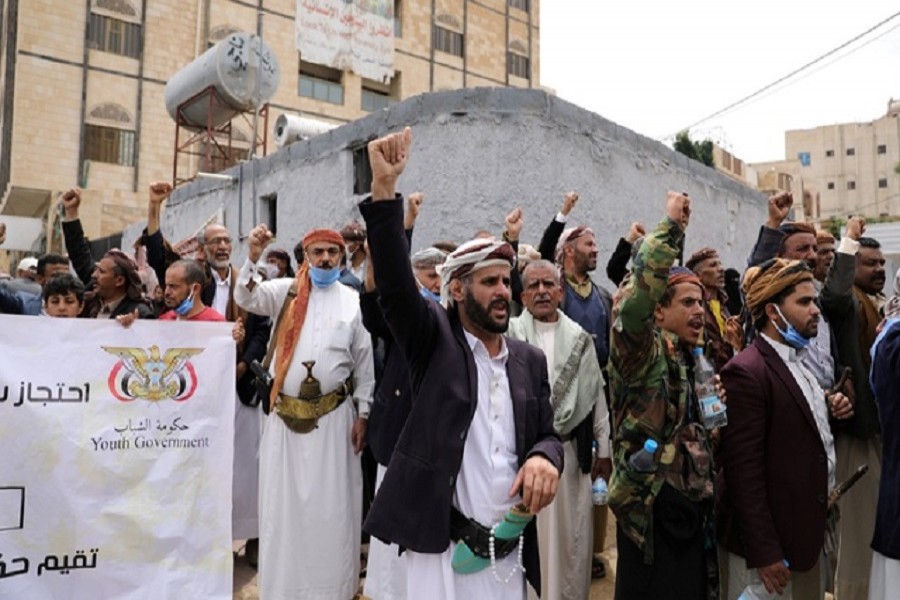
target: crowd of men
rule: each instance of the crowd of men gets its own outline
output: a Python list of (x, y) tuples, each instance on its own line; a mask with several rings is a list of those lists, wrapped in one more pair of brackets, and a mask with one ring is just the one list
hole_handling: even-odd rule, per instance
[[(308, 231), (290, 254), (272, 246), (273, 234), (262, 224), (250, 231), (244, 265), (231, 264), (235, 241), (226, 227), (209, 224), (198, 233), (199, 254), (182, 258), (160, 231), (160, 212), (172, 185), (150, 185), (147, 226), (133, 254), (111, 249), (95, 261), (79, 220), (80, 192), (72, 189), (61, 197), (66, 256), (51, 254), (21, 259), (15, 277), (0, 284), (0, 313), (114, 319), (128, 327), (135, 319), (230, 321), (236, 345), (233, 538), (246, 541), (245, 558), (258, 569), (261, 599), (351, 599), (359, 591), (361, 538), (371, 536), (364, 593), (370, 599), (587, 599), (591, 578), (605, 575), (596, 554), (604, 548), (591, 523), (605, 519), (604, 508), (592, 506), (592, 481), (605, 479), (617, 527), (616, 599), (683, 599), (770, 597), (822, 600), (827, 589), (838, 600), (899, 598), (900, 581), (900, 271), (886, 297), (885, 259), (862, 217), (851, 217), (840, 239), (805, 222), (790, 222), (791, 194), (775, 194), (744, 272), (725, 268), (716, 249), (705, 246), (682, 260), (692, 209), (689, 194), (668, 192), (655, 227), (634, 222), (609, 258), (605, 272), (617, 287), (612, 294), (591, 279), (599, 258), (595, 230), (570, 223), (579, 195), (570, 191), (535, 248), (520, 241), (526, 215), (513, 209), (500, 236), (483, 231), (462, 245), (440, 240), (413, 253), (413, 229), (424, 208), (421, 192), (402, 198), (396, 184), (413, 152), (410, 128), (369, 143), (372, 191), (359, 207), (363, 222)], [(709, 361), (715, 372), (715, 393), (726, 408), (727, 425), (707, 425), (709, 397), (699, 398), (697, 372)]]

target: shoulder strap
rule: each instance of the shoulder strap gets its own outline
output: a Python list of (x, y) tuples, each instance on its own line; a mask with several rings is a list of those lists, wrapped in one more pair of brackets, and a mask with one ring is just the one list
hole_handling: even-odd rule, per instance
[(551, 405), (555, 408), (558, 401), (566, 395), (573, 381), (581, 362), (581, 357), (588, 347), (593, 351), (593, 344), (588, 345), (592, 338), (586, 331), (582, 330), (573, 346), (570, 354), (553, 387), (551, 395)]
[(263, 371), (268, 371), (274, 352), (278, 337), (278, 332), (282, 319), (286, 312), (288, 307), (296, 296), (298, 287), (296, 278), (292, 283), (276, 320), (271, 336), (267, 352), (262, 365)]

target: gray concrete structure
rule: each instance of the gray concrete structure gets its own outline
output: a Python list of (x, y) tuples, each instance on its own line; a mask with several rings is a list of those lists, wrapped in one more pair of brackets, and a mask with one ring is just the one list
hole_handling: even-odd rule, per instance
[[(277, 221), (277, 246), (290, 249), (311, 226), (339, 226), (357, 216), (360, 195), (354, 193), (354, 149), (358, 160), (365, 160), (365, 142), (409, 124), (413, 128), (413, 153), (398, 186), (405, 193), (420, 190), (426, 195), (413, 240), (414, 251), (439, 239), (466, 240), (481, 228), (502, 232), (505, 214), (516, 206), (523, 206), (526, 222), (522, 240), (536, 244), (545, 226), (559, 210), (565, 191), (575, 189), (581, 197), (570, 222), (594, 227), (601, 250), (601, 266), (634, 219), (654, 227), (662, 213), (667, 190), (686, 190), (692, 198), (694, 214), (686, 241), (686, 256), (703, 245), (718, 248), (726, 265), (742, 269), (766, 214), (766, 199), (759, 193), (658, 143), (576, 106), (538, 90), (481, 88), (421, 95), (306, 141), (298, 142), (264, 158), (226, 171), (235, 181), (199, 180), (178, 188), (167, 202), (162, 231), (173, 241), (187, 236), (220, 208), (224, 213), (224, 224), (244, 242), (236, 251), (236, 260), (245, 257), (245, 237), (256, 222), (267, 222)], [(277, 203), (258, 199), (255, 209), (251, 194), (254, 168), (258, 196), (277, 194)], [(608, 285), (602, 266), (597, 272), (597, 281)]]

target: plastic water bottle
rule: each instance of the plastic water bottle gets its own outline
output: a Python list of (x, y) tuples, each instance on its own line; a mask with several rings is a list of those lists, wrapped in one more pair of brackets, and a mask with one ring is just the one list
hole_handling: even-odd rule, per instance
[(607, 501), (608, 488), (607, 483), (603, 478), (598, 476), (594, 481), (592, 487), (592, 500), (594, 505), (605, 505)]
[(694, 372), (695, 388), (702, 415), (705, 428), (709, 430), (727, 425), (726, 405), (719, 398), (716, 390), (715, 379), (715, 372), (711, 364), (704, 354), (702, 348), (696, 346), (692, 351), (694, 359)]
[[(779, 597), (777, 593), (769, 593), (766, 588), (764, 582), (760, 581), (746, 587), (739, 596), (737, 600), (774, 600)], [(783, 561), (785, 567), (789, 569), (789, 562), (786, 560)]]
[(654, 440), (649, 438), (645, 442), (643, 448), (637, 452), (633, 453), (628, 460), (629, 464), (635, 471), (643, 473), (648, 473), (656, 471), (657, 467), (654, 459), (654, 455), (658, 447), (658, 443)]

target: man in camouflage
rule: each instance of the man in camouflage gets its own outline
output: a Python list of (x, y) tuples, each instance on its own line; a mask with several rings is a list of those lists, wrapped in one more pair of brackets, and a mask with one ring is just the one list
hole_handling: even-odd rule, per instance
[(704, 247), (694, 253), (684, 265), (697, 275), (705, 289), (705, 332), (706, 354), (712, 361), (717, 373), (731, 359), (734, 353), (732, 347), (729, 343), (726, 329), (728, 320), (731, 316), (727, 308), (728, 297), (724, 289), (724, 269), (717, 251), (709, 247)]
[[(672, 266), (678, 255), (690, 214), (690, 201), (684, 194), (668, 193), (666, 215), (654, 231), (646, 237), (634, 261), (634, 269), (614, 308), (611, 338), (610, 371), (614, 425), (613, 456), (614, 468), (610, 487), (609, 504), (616, 515), (618, 554), (616, 599), (718, 599), (718, 580), (713, 515), (714, 477), (709, 438), (703, 426), (693, 385), (691, 349), (699, 343), (704, 327), (703, 289), (698, 277), (686, 268)], [(640, 472), (629, 463), (629, 457), (640, 450), (648, 438), (660, 445), (653, 458), (653, 470)]]

